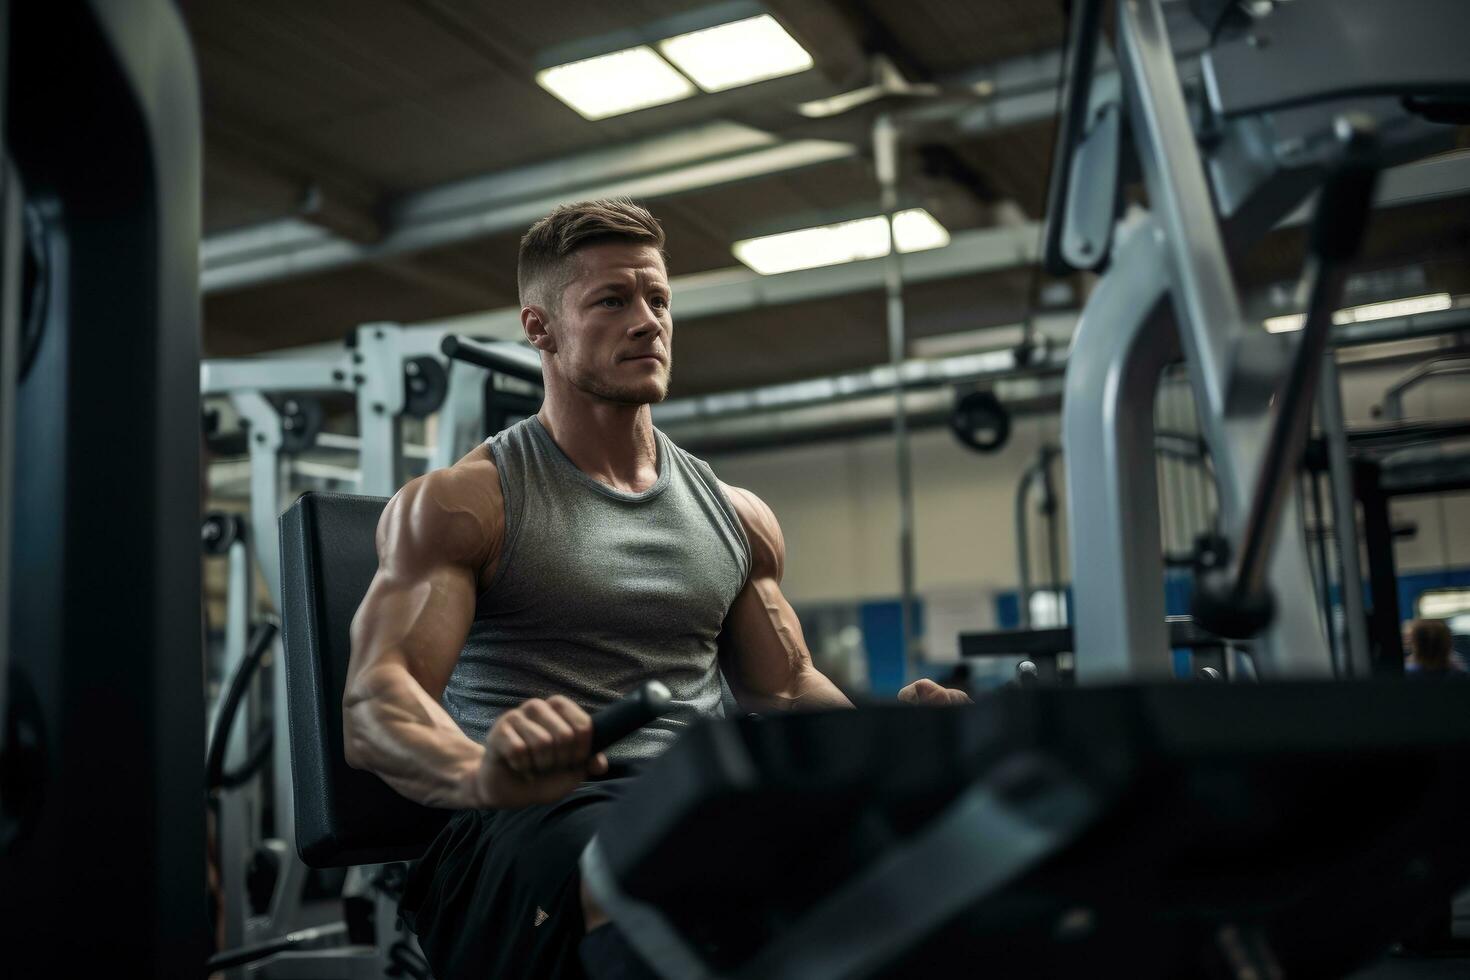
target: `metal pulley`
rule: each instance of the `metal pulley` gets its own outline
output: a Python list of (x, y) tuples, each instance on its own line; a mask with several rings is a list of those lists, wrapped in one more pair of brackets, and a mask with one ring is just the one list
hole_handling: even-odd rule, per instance
[(448, 375), (441, 361), (431, 356), (421, 356), (407, 360), (404, 365), (404, 414), (417, 418), (424, 418), (438, 410), (445, 400), (448, 390)]
[(960, 441), (974, 450), (985, 453), (995, 453), (1007, 443), (1010, 433), (1010, 415), (992, 391), (972, 391), (958, 399), (949, 419), (951, 429)]

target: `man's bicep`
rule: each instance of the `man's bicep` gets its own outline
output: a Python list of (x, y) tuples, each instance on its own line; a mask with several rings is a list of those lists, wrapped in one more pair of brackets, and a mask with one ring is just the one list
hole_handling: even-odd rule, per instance
[(474, 615), (482, 549), (474, 543), (484, 536), (484, 525), (469, 512), (444, 499), (443, 489), (410, 485), (389, 503), (376, 534), (380, 565), (352, 623), (352, 654), (347, 685), (383, 666), (404, 667), (435, 699), (441, 694), (457, 660)]
[(348, 686), (361, 674), (386, 665), (401, 666), (436, 700), (442, 693), (457, 660), (472, 621), (475, 604), (475, 575), (467, 567), (446, 564), (405, 574), (381, 565), (352, 623), (352, 654)]

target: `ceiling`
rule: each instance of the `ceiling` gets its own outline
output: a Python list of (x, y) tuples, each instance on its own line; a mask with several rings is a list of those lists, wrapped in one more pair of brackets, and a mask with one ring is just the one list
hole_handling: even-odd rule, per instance
[[(869, 52), (883, 52), (909, 79), (945, 83), (992, 77), (1023, 114), (990, 118), (909, 147), (901, 163), (906, 202), (926, 206), (953, 233), (1041, 217), (1052, 135), (1055, 77), (1036, 73), (1061, 44), (1065, 25), (1059, 0), (769, 0), (764, 5), (815, 57), (813, 71), (589, 123), (536, 85), (533, 74), (572, 47), (705, 12), (712, 4), (695, 0), (567, 0), (554, 6), (462, 0), (181, 0), (199, 59), (205, 126), (204, 220), (207, 243), (292, 218), (366, 253), (318, 270), (207, 289), (204, 308), (206, 354), (219, 357), (340, 339), (366, 320), (416, 322), (505, 307), (515, 303), (515, 257), (524, 222), (420, 248), (394, 247), (395, 217), (427, 190), (484, 177), (528, 174), (537, 164), (568, 160), (718, 121), (738, 123), (785, 140), (840, 139), (860, 149), (831, 159), (658, 196), (648, 202), (666, 226), (670, 274), (676, 277), (734, 267), (729, 244), (742, 237), (877, 211), (877, 187), (865, 148), (868, 122), (804, 125), (792, 106), (843, 92), (870, 81)], [(675, 396), (793, 380), (871, 365), (887, 359), (881, 294), (872, 287), (841, 296), (690, 320), (677, 330)], [(915, 285), (908, 290), (910, 334), (920, 337), (1017, 322), (1046, 278), (1017, 266)], [(1470, 210), (1464, 197), (1376, 222), (1371, 262), (1392, 266), (1434, 251), (1440, 269), (1461, 269), (1470, 250)], [(1299, 232), (1273, 234), (1241, 264), (1246, 281), (1263, 283), (1291, 277), (1301, 261)]]

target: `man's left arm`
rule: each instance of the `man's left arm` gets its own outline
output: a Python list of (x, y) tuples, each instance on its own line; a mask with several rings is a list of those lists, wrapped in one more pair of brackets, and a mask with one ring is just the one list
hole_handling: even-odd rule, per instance
[[(751, 548), (751, 568), (747, 581), (728, 612), (719, 640), (721, 666), (730, 687), (743, 708), (756, 711), (851, 707), (849, 699), (814, 666), (798, 619), (781, 590), (786, 553), (784, 539), (773, 511), (750, 491), (721, 484), (742, 521)], [(962, 703), (970, 700), (963, 692), (948, 690), (929, 680), (920, 680), (903, 689), (897, 697), (910, 703)]]

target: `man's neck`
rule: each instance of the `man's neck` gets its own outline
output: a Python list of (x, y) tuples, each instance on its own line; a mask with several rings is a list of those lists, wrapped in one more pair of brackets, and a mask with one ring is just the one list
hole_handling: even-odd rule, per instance
[(658, 477), (657, 449), (649, 406), (619, 404), (596, 398), (580, 391), (556, 392), (549, 386), (537, 419), (574, 465), (589, 476), (613, 488), (627, 492), (641, 492), (653, 486)]

